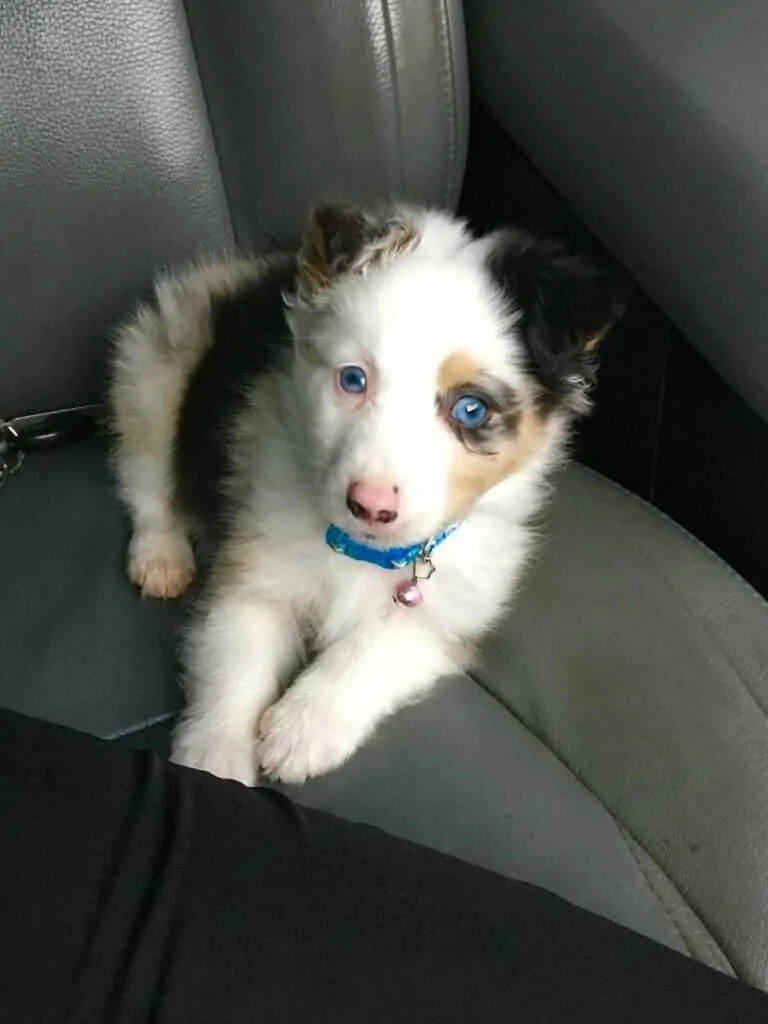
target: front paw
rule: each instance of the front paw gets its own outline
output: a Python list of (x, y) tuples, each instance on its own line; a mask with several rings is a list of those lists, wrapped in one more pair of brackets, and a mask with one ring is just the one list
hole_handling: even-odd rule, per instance
[(278, 702), (264, 712), (259, 724), (259, 740), (256, 751), (257, 762), (263, 774), (273, 780), (289, 784), (301, 784), (311, 777), (323, 774), (341, 765), (353, 753), (365, 736), (332, 700), (306, 696), (299, 690), (289, 692)]
[(237, 781), (248, 787), (257, 785), (257, 772), (254, 735), (248, 730), (241, 731), (217, 729), (202, 719), (183, 721), (174, 734), (171, 760), (175, 763), (206, 772), (224, 779)]
[(195, 562), (191, 546), (182, 532), (172, 533), (154, 533), (134, 534), (129, 547), (127, 568), (129, 579), (141, 589), (144, 598), (172, 599), (181, 596), (189, 587), (195, 575)]

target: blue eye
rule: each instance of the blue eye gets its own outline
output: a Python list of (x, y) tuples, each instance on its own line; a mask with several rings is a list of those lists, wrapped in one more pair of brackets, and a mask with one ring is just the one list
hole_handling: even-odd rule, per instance
[(338, 373), (338, 382), (341, 389), (346, 392), (352, 394), (362, 394), (366, 392), (367, 388), (367, 377), (363, 368), (354, 365), (350, 365), (341, 368)]
[(451, 410), (451, 418), (462, 426), (471, 429), (477, 428), (485, 422), (489, 414), (488, 406), (480, 399), (471, 395), (466, 395), (461, 397), (456, 401)]

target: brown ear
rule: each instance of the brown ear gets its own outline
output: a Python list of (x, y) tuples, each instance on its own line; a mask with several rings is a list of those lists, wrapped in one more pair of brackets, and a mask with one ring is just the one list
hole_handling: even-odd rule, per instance
[(315, 292), (327, 285), (338, 275), (364, 267), (386, 253), (394, 254), (409, 246), (416, 237), (414, 228), (396, 216), (378, 215), (354, 205), (324, 204), (315, 209), (305, 236), (300, 256), (300, 287), (305, 292)]
[(353, 206), (326, 204), (314, 210), (304, 241), (302, 251), (302, 262), (313, 278), (319, 283), (327, 282), (334, 276), (353, 266), (371, 236), (372, 226), (361, 209)]

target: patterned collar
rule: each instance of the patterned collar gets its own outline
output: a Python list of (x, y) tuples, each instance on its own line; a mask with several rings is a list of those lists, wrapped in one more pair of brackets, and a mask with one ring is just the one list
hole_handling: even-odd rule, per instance
[(389, 570), (401, 570), (418, 562), (429, 558), (436, 548), (454, 532), (458, 524), (450, 525), (426, 541), (409, 546), (381, 549), (370, 546), (356, 540), (339, 527), (332, 524), (326, 530), (325, 541), (331, 549), (352, 559), (365, 562)]

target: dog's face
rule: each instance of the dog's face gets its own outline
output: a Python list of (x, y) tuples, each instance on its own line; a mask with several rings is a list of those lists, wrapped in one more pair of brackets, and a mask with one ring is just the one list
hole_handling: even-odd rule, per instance
[(511, 232), (474, 240), (461, 223), (442, 214), (401, 208), (379, 215), (354, 208), (325, 207), (317, 211), (301, 255), (296, 295), (289, 300), (289, 320), (297, 342), (296, 372), (303, 397), (309, 464), (314, 468), (324, 518), (359, 537), (382, 546), (418, 543), (465, 516), (478, 501), (516, 474), (535, 471), (550, 460), (571, 417), (584, 408), (593, 348), (621, 311), (616, 291), (596, 268), (554, 246)]

